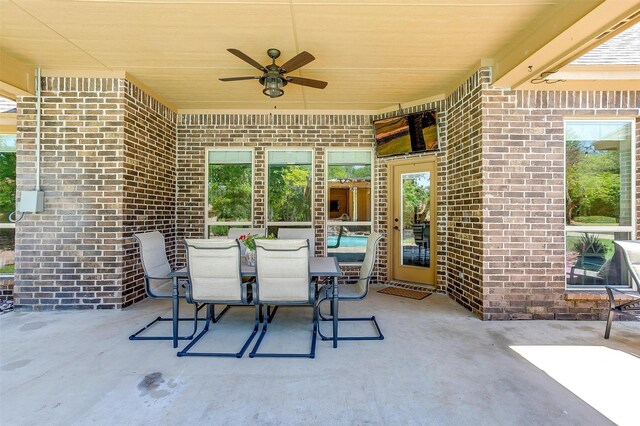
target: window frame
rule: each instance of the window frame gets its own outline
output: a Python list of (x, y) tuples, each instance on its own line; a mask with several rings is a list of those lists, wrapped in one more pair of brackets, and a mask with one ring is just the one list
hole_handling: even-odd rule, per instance
[[(564, 263), (566, 268), (567, 250), (566, 246), (567, 234), (571, 232), (594, 233), (606, 233), (625, 232), (630, 234), (633, 240), (636, 234), (637, 212), (635, 207), (637, 202), (636, 181), (633, 171), (637, 169), (637, 141), (635, 117), (622, 116), (614, 117), (610, 116), (604, 117), (592, 117), (565, 117), (563, 121), (563, 181), (564, 213), (563, 217), (564, 223)], [(631, 225), (619, 225), (615, 226), (609, 225), (593, 226), (583, 225), (579, 226), (566, 224), (567, 194), (567, 126), (571, 123), (578, 123), (580, 122), (588, 122), (592, 123), (603, 122), (614, 122), (630, 124), (630, 149), (631, 163), (630, 168), (632, 175), (630, 178), (630, 188), (631, 198), (630, 202), (631, 216)], [(565, 277), (565, 290), (580, 290), (584, 291), (603, 290), (605, 285), (570, 285)], [(628, 288), (635, 288), (633, 281), (629, 280), (629, 286), (625, 285), (620, 285), (615, 287)]]
[[(264, 168), (265, 182), (265, 192), (264, 196), (265, 200), (265, 227), (268, 229), (272, 227), (276, 228), (285, 227), (313, 227), (314, 217), (315, 187), (314, 182), (316, 161), (315, 156), (315, 150), (311, 148), (290, 147), (282, 148), (277, 147), (275, 148), (272, 147), (265, 149), (265, 164)], [(270, 206), (269, 201), (269, 177), (270, 173), (269, 168), (270, 167), (269, 158), (272, 152), (278, 152), (311, 152), (311, 174), (310, 178), (311, 182), (310, 213), (311, 220), (298, 222), (293, 221), (271, 221), (269, 218), (269, 210)]]
[[(324, 153), (325, 159), (324, 178), (325, 197), (323, 201), (323, 210), (325, 211), (324, 228), (324, 249), (326, 254), (328, 254), (328, 230), (330, 226), (370, 226), (370, 233), (374, 232), (375, 216), (375, 178), (376, 174), (375, 153), (373, 149), (369, 148), (346, 148), (325, 148)], [(371, 206), (371, 219), (368, 221), (351, 221), (331, 220), (329, 217), (329, 199), (330, 195), (329, 184), (329, 152), (368, 152), (370, 155), (371, 179), (370, 204)], [(347, 265), (359, 265), (363, 262), (340, 262), (340, 264)]]
[[(227, 147), (213, 147), (205, 149), (205, 178), (204, 211), (204, 238), (209, 238), (209, 226), (252, 227), (255, 222), (255, 172), (256, 168), (255, 159), (255, 150), (252, 148), (237, 147), (239, 148)], [(251, 152), (251, 222), (239, 221), (219, 222), (210, 220), (208, 213), (208, 208), (209, 192), (208, 188), (209, 180), (209, 152)]]

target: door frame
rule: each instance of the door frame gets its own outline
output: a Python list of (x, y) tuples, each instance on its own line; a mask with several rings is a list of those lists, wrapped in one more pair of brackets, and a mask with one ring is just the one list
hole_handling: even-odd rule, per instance
[(394, 160), (387, 163), (388, 188), (387, 195), (387, 206), (389, 207), (387, 213), (387, 247), (387, 279), (391, 281), (395, 279), (394, 262), (393, 256), (397, 255), (394, 240), (394, 214), (396, 206), (394, 206), (394, 199), (396, 183), (394, 177), (394, 167), (399, 166), (426, 164), (430, 165), (434, 173), (431, 178), (432, 186), (435, 190), (430, 198), (430, 213), (431, 223), (435, 226), (430, 226), (430, 254), (432, 261), (431, 272), (428, 277), (432, 283), (422, 283), (420, 284), (437, 286), (436, 279), (437, 275), (438, 257), (437, 224), (438, 226), (437, 207), (438, 190), (437, 179), (437, 156), (426, 156), (410, 159)]

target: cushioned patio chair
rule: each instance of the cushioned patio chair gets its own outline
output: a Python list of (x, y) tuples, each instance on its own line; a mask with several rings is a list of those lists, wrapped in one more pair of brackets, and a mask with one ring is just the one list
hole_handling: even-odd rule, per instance
[(189, 278), (186, 288), (186, 300), (190, 303), (207, 305), (206, 322), (204, 328), (182, 351), (178, 352), (177, 356), (213, 356), (241, 358), (257, 332), (259, 322), (256, 316), (252, 333), (239, 352), (230, 353), (220, 352), (189, 352), (194, 346), (208, 331), (212, 322), (217, 322), (215, 315), (215, 304), (231, 306), (236, 305), (248, 305), (251, 301), (247, 288), (250, 284), (242, 281), (241, 272), (241, 263), (239, 241), (232, 239), (216, 239), (204, 240), (187, 239), (185, 242), (187, 254)]
[[(611, 286), (605, 286), (610, 302), (610, 308), (607, 320), (604, 338), (609, 339), (612, 322), (615, 314), (620, 314), (627, 313), (636, 315), (640, 314), (640, 241), (613, 241), (620, 249), (623, 255), (624, 262), (629, 272), (632, 282), (633, 289), (625, 290)], [(625, 296), (622, 301), (616, 302), (614, 294)]]
[[(367, 239), (367, 247), (364, 260), (361, 266), (358, 277), (342, 279), (344, 283), (338, 284), (338, 301), (352, 301), (364, 299), (367, 295), (375, 261), (378, 243), (382, 239), (382, 235), (374, 232), (369, 235)], [(371, 321), (377, 332), (376, 336), (338, 336), (338, 340), (383, 340), (384, 338), (376, 319), (374, 315), (370, 317), (338, 317), (338, 321)], [(333, 298), (332, 289), (332, 285), (326, 283), (320, 290), (320, 294), (317, 301), (319, 318), (323, 321), (332, 321), (333, 311), (328, 315), (323, 315), (320, 311), (320, 304), (325, 301), (331, 302)], [(332, 340), (333, 336), (324, 336), (319, 329), (318, 333), (323, 340)], [(348, 284), (350, 282), (356, 284)]]
[(307, 239), (309, 242), (310, 256), (315, 256), (315, 230), (312, 228), (278, 228), (278, 239)]
[(258, 349), (267, 332), (269, 315), (268, 310), (262, 321), (262, 329), (259, 337), (251, 352), (249, 357), (305, 357), (314, 358), (317, 332), (317, 313), (315, 284), (309, 274), (309, 243), (307, 239), (288, 240), (275, 239), (277, 240), (256, 240), (256, 282), (253, 301), (256, 306), (256, 316), (260, 305), (267, 305), (280, 306), (285, 305), (310, 306), (313, 310), (313, 324), (311, 346), (309, 353), (257, 353)]
[[(173, 279), (168, 275), (173, 271), (167, 259), (164, 236), (158, 231), (152, 232), (134, 234), (133, 236), (139, 243), (140, 256), (144, 273), (144, 281), (146, 294), (150, 298), (164, 299), (171, 300), (173, 296)], [(150, 323), (129, 337), (130, 340), (172, 340), (174, 336), (138, 336), (143, 332), (158, 322), (165, 321), (172, 321), (172, 318), (165, 318), (159, 316)], [(194, 318), (180, 318), (179, 321), (193, 321), (196, 317), (200, 306), (194, 305)], [(178, 340), (191, 340), (195, 334), (197, 323), (195, 323), (193, 333), (188, 336), (179, 336)], [(179, 298), (185, 298), (184, 289), (181, 285), (179, 288)]]

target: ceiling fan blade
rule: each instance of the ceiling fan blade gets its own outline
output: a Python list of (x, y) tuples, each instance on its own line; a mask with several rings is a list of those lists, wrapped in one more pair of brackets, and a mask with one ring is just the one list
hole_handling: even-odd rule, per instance
[(220, 81), (236, 81), (243, 80), (258, 79), (262, 77), (256, 76), (244, 76), (242, 77), (233, 77), (223, 78), (219, 78)]
[(280, 67), (282, 73), (288, 73), (297, 69), (309, 63), (315, 59), (315, 57), (309, 53), (305, 51), (303, 51), (286, 62)]
[(231, 49), (227, 49), (229, 52), (246, 62), (256, 68), (264, 72), (267, 72), (267, 69), (259, 63), (247, 55), (237, 49), (229, 48)]
[(319, 89), (324, 89), (328, 84), (327, 82), (323, 81), (305, 78), (297, 77), (287, 77), (286, 80), (290, 83), (311, 87)]

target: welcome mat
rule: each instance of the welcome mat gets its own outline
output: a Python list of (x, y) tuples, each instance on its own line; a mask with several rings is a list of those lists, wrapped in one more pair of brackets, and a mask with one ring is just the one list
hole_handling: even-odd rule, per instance
[(377, 291), (380, 293), (388, 294), (398, 296), (419, 300), (423, 299), (427, 297), (432, 294), (431, 292), (417, 291), (403, 288), (393, 287), (387, 287)]

